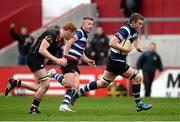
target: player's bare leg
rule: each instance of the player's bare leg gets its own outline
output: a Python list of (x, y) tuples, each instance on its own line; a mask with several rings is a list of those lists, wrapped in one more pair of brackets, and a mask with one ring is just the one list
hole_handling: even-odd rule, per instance
[(63, 86), (68, 89), (66, 92), (66, 93), (64, 97), (63, 103), (60, 105), (59, 110), (62, 111), (72, 111), (68, 106), (71, 101), (72, 97), (75, 93), (79, 87), (79, 73), (76, 72), (72, 73), (67, 73), (64, 75), (58, 74), (55, 69), (52, 69), (47, 72), (49, 72), (48, 75), (49, 76), (55, 79)]
[(29, 83), (31, 84), (22, 81), (14, 78), (11, 78), (7, 81), (9, 82), (6, 88), (5, 92), (5, 96), (7, 96), (11, 90), (12, 90), (16, 87), (22, 87), (33, 91), (37, 91), (40, 85), (37, 83)]
[(78, 97), (84, 95), (86, 92), (100, 88), (106, 88), (116, 77), (117, 76), (112, 73), (105, 70), (103, 74), (103, 78), (99, 80), (90, 82), (90, 83), (79, 89), (78, 92), (76, 92), (72, 98), (71, 103), (73, 106), (75, 103), (76, 99), (80, 98)]
[(43, 97), (48, 89), (50, 85), (49, 78), (47, 75), (47, 71), (45, 69), (41, 69), (33, 73), (35, 77), (38, 81), (40, 84), (40, 85), (35, 95), (35, 97), (33, 101), (32, 105), (29, 111), (30, 114), (39, 114), (40, 112), (38, 111), (38, 107)]
[(67, 111), (72, 111), (68, 106), (71, 101), (72, 98), (74, 93), (75, 89), (78, 89), (79, 85), (79, 74), (76, 72), (72, 73), (67, 73), (63, 76), (65, 77), (64, 80), (64, 85), (67, 89), (68, 88), (64, 97), (63, 103), (60, 105), (59, 110), (64, 112)]

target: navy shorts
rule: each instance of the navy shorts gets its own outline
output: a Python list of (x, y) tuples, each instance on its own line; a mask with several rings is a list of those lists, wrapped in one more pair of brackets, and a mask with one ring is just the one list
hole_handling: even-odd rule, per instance
[(77, 65), (78, 65), (78, 61), (74, 60), (68, 60), (68, 63), (66, 67), (61, 67), (61, 69), (63, 74), (70, 73), (74, 73), (75, 71), (79, 73), (80, 75), (80, 71)]
[(127, 63), (126, 65), (126, 62), (114, 61), (110, 59), (108, 59), (108, 64), (107, 62), (106, 70), (116, 75), (120, 75), (126, 72), (130, 67)]

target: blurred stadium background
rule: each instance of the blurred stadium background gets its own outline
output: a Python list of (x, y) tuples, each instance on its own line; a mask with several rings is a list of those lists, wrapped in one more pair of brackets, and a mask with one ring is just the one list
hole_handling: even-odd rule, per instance
[[(15, 23), (17, 32), (19, 32), (21, 27), (24, 26), (28, 28), (31, 36), (35, 39), (45, 30), (58, 25), (59, 26), (66, 22), (74, 22), (79, 28), (81, 20), (79, 20), (85, 16), (90, 16), (94, 17), (96, 21), (94, 31), (90, 35), (90, 40), (91, 40), (97, 26), (102, 26), (110, 39), (116, 30), (127, 21), (120, 9), (121, 0), (0, 0), (0, 38), (0, 92), (3, 96), (4, 89), (7, 84), (7, 79), (10, 77), (15, 77), (27, 82), (35, 82), (31, 73), (27, 66), (19, 66), (17, 63), (18, 51), (17, 42), (10, 37), (9, 29), (11, 23)], [(180, 2), (179, 0), (142, 0), (140, 12), (145, 18), (145, 24), (143, 29), (141, 38), (143, 47), (146, 50), (149, 43), (152, 41), (157, 44), (157, 51), (160, 55), (163, 63), (163, 73), (153, 81), (151, 97), (170, 98), (180, 98), (180, 14), (178, 6)], [(120, 96), (131, 96), (131, 84), (128, 80), (118, 77), (115, 82), (110, 88), (98, 90), (90, 92), (87, 96), (93, 96), (102, 97), (111, 96), (115, 97)], [(104, 70), (105, 66), (99, 66), (95, 69), (83, 65), (79, 67), (81, 71), (80, 81), (82, 86), (93, 80), (100, 78)], [(52, 80), (50, 88), (47, 93), (48, 96), (63, 96), (66, 90), (56, 81)], [(21, 88), (17, 88), (12, 93), (12, 95), (20, 96), (33, 95), (35, 93)], [(135, 66), (139, 54), (134, 50), (129, 54), (128, 61), (129, 65)], [(56, 67), (59, 73), (61, 72), (57, 66), (51, 66), (51, 65), (46, 68)], [(142, 86), (142, 98), (144, 95), (144, 89)]]

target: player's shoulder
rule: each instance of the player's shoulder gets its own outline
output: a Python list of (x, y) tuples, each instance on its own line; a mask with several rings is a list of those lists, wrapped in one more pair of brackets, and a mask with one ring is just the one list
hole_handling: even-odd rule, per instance
[(130, 24), (126, 24), (121, 27), (120, 28), (118, 31), (123, 31), (128, 33), (129, 35), (131, 33), (131, 29), (129, 25)]
[(75, 37), (76, 35), (79, 39), (84, 37), (87, 38), (88, 37), (86, 32), (84, 31), (82, 27), (78, 29), (75, 35)]
[(76, 34), (83, 36), (84, 34), (84, 33), (82, 29), (78, 29), (76, 32)]
[(56, 41), (57, 36), (58, 38), (59, 31), (56, 29), (50, 29), (46, 30), (42, 35), (42, 38), (45, 38), (50, 44), (55, 41)]
[(85, 31), (82, 27), (78, 29), (77, 32), (81, 34), (83, 35), (81, 36), (86, 36), (87, 33)]
[(59, 34), (59, 30), (55, 29), (48, 29), (46, 32), (46, 34), (53, 36), (57, 36)]

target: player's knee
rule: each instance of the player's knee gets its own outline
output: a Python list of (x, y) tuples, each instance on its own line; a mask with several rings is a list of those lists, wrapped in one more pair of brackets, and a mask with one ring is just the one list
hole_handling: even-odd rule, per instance
[(137, 75), (132, 81), (134, 82), (132, 83), (141, 84), (142, 80), (142, 77), (139, 75)]
[(74, 89), (78, 89), (79, 88), (79, 84), (75, 84), (70, 88)]
[(73, 87), (74, 89), (78, 89), (79, 87), (79, 81), (78, 81), (74, 83)]
[(138, 74), (136, 77), (136, 82), (140, 84), (142, 81), (142, 77)]
[(50, 86), (49, 77), (48, 76), (44, 76), (44, 77), (38, 79), (38, 80), (40, 84), (40, 85), (44, 87), (44, 89), (48, 89)]
[(138, 72), (138, 71), (135, 70), (131, 77), (128, 79), (131, 80), (135, 83), (136, 83), (140, 84), (142, 80), (142, 78)]
[(71, 88), (71, 85), (68, 83), (66, 82), (62, 85), (66, 88)]
[(65, 78), (63, 82), (63, 86), (66, 88), (71, 88), (73, 86), (74, 82), (74, 78), (70, 77), (65, 77)]
[(43, 89), (47, 89), (45, 90), (49, 89), (50, 85), (50, 84), (49, 80), (46, 81), (40, 84), (45, 88)]
[(79, 79), (75, 80), (74, 81), (74, 82), (71, 88), (74, 89), (78, 89), (79, 87)]
[(106, 82), (102, 82), (102, 85), (100, 85), (104, 88), (108, 87), (109, 83)]
[(70, 88), (74, 87), (74, 86), (73, 82), (67, 82), (69, 81), (65, 82), (64, 82), (63, 86), (66, 88)]

